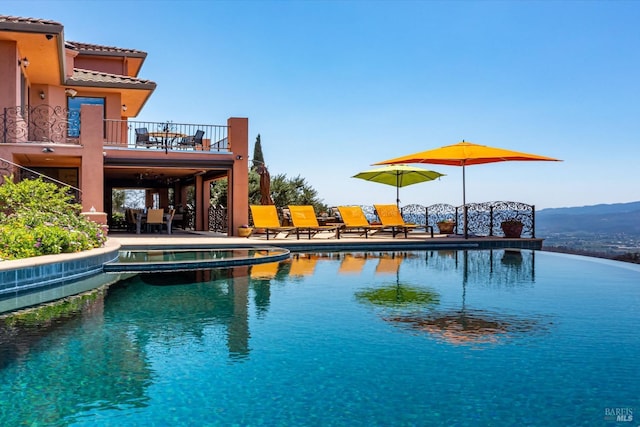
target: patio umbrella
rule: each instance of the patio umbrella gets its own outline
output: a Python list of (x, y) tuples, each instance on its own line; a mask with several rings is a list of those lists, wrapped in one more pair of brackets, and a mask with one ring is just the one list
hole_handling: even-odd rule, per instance
[(257, 167), (257, 172), (260, 177), (260, 191), (261, 197), (260, 201), (261, 205), (273, 205), (274, 203), (271, 197), (270, 192), (270, 175), (267, 168), (263, 163)]
[(397, 164), (360, 172), (352, 177), (389, 185), (396, 187), (396, 201), (399, 207), (399, 188), (414, 184), (433, 180), (442, 176), (443, 174), (417, 167), (407, 166), (408, 165)]
[(549, 326), (544, 318), (529, 315), (525, 316), (483, 309), (476, 309), (467, 307), (466, 298), (466, 288), (469, 271), (469, 251), (464, 251), (462, 283), (462, 299), (460, 308), (450, 308), (443, 310), (417, 311), (407, 314), (400, 313), (395, 315), (385, 317), (383, 319), (413, 330), (422, 331), (454, 344), (497, 343), (517, 335), (545, 331)]
[(439, 294), (432, 289), (420, 286), (412, 286), (401, 283), (399, 275), (399, 269), (406, 255), (394, 254), (390, 257), (380, 257), (375, 274), (393, 274), (396, 282), (379, 286), (365, 288), (356, 292), (355, 296), (358, 301), (380, 307), (387, 308), (398, 308), (421, 307), (435, 305), (439, 304)]
[(459, 143), (403, 156), (375, 163), (375, 165), (387, 165), (413, 163), (420, 163), (437, 164), (453, 166), (462, 166), (463, 172), (463, 203), (465, 238), (467, 233), (466, 209), (464, 207), (466, 205), (465, 180), (465, 167), (469, 165), (474, 165), (507, 161), (561, 161), (554, 158), (493, 147), (486, 146), (464, 141)]

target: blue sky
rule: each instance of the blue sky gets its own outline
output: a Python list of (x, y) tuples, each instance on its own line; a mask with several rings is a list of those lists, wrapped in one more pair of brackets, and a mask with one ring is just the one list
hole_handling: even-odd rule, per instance
[[(226, 124), (227, 117), (249, 117), (250, 154), (258, 133), (271, 175), (303, 176), (328, 205), (395, 203), (395, 188), (350, 177), (371, 167), (372, 163), (465, 140), (483, 144), (559, 158), (564, 162), (508, 162), (466, 167), (466, 202), (509, 200), (535, 204), (536, 209), (640, 201), (640, 2), (628, 1), (265, 1), (56, 1), (2, 1), (1, 14), (49, 19), (63, 23), (67, 40), (137, 49), (149, 53), (139, 77), (155, 81), (158, 85), (139, 120)], [(400, 190), (401, 204), (462, 203), (462, 168), (436, 165), (421, 165), (447, 175), (439, 180), (406, 187)]]

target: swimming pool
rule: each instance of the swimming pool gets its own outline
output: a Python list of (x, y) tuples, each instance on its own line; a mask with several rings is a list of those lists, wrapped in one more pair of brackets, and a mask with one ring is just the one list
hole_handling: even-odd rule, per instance
[(575, 256), (529, 251), (446, 251), (299, 253), (287, 261), (228, 269), (133, 275), (110, 288), (103, 304), (48, 329), (13, 335), (7, 330), (0, 337), (0, 425), (211, 426), (215, 425), (444, 426), (515, 425), (521, 426), (636, 425), (615, 418), (624, 414), (637, 420), (640, 409), (640, 372), (637, 361), (640, 350), (640, 267), (632, 265)]

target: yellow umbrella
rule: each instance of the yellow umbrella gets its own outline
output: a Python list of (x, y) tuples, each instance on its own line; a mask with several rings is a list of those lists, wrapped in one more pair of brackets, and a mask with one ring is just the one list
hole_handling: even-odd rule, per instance
[[(471, 143), (463, 141), (459, 143), (391, 159), (375, 163), (373, 165), (403, 164), (414, 163), (439, 164), (453, 166), (462, 166), (463, 170), (463, 209), (466, 204), (465, 183), (465, 167), (468, 165), (474, 165), (507, 161), (560, 161), (559, 159), (521, 152)], [(467, 232), (466, 209), (464, 210), (464, 227), (466, 236)]]

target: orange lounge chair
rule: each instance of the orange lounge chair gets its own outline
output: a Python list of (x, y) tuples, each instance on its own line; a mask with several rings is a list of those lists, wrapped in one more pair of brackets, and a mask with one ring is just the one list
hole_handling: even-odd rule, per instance
[(370, 231), (375, 232), (379, 231), (384, 227), (381, 225), (374, 225), (370, 224), (360, 206), (338, 206), (338, 210), (343, 221), (344, 222), (343, 231), (354, 231), (363, 233), (367, 239)]
[(278, 234), (283, 232), (287, 234), (295, 230), (295, 227), (291, 227), (281, 226), (281, 225), (275, 205), (250, 205), (253, 221), (254, 228), (259, 229), (264, 229), (266, 232), (266, 237), (269, 241), (269, 232), (275, 232), (277, 237)]
[(393, 204), (389, 204), (387, 205), (373, 205), (376, 211), (379, 219), (385, 229), (391, 228), (393, 238), (402, 231), (406, 238), (408, 234), (408, 231), (414, 230), (418, 225), (406, 223), (403, 218), (397, 205)]
[(313, 206), (309, 205), (290, 205), (288, 206), (291, 216), (291, 220), (296, 230), (297, 239), (299, 239), (300, 230), (307, 230), (309, 239), (314, 236), (323, 231), (334, 231), (335, 233), (334, 237), (339, 239), (341, 235), (339, 235), (341, 224), (320, 226), (317, 219)]

